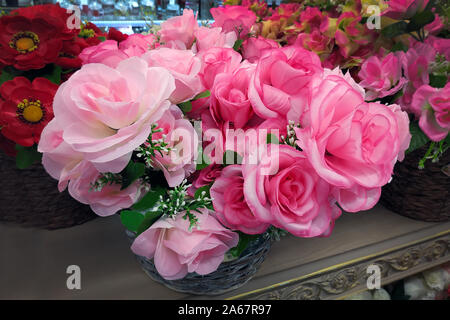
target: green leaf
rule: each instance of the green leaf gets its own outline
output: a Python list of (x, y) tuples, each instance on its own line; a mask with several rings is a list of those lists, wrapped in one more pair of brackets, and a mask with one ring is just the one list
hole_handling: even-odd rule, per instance
[(136, 231), (137, 235), (138, 235), (145, 231), (163, 215), (164, 214), (160, 211), (153, 211), (151, 212), (147, 212), (144, 219), (139, 226)]
[(243, 40), (242, 39), (238, 39), (238, 41), (237, 39), (233, 47), (233, 48), (235, 51), (239, 51), (241, 46), (243, 42)]
[(241, 232), (237, 232), (239, 233), (239, 241), (237, 246), (233, 248), (228, 251), (232, 256), (236, 258), (240, 256), (242, 253), (248, 246), (251, 242), (256, 240), (262, 235), (249, 235)]
[(206, 156), (200, 148), (198, 155), (197, 162), (198, 162), (196, 166), (196, 170), (201, 170), (207, 167), (211, 164), (211, 162), (207, 155)]
[(98, 37), (98, 39), (102, 42), (106, 41), (106, 37), (102, 36)]
[(429, 139), (423, 132), (420, 128), (417, 121), (414, 121), (410, 123), (410, 132), (412, 136), (409, 148), (406, 151), (406, 153), (409, 153), (424, 146), (425, 145), (430, 141)]
[(267, 136), (267, 140), (266, 138), (267, 144), (280, 144), (278, 137), (276, 135), (269, 133)]
[(242, 158), (237, 152), (229, 150), (226, 150), (223, 155), (223, 165), (225, 166), (235, 164), (242, 164)]
[(194, 100), (196, 100), (208, 97), (212, 94), (211, 93), (209, 90), (207, 90), (203, 92), (194, 97), (193, 101)]
[(62, 69), (60, 66), (54, 65), (51, 73), (43, 75), (43, 77), (47, 79), (55, 84), (59, 85), (61, 82), (61, 77)]
[(5, 82), (13, 79), (14, 77), (15, 76), (11, 73), (5, 68), (2, 71), (1, 69), (0, 80), (0, 86)]
[(391, 49), (390, 51), (393, 52), (400, 51), (407, 52), (408, 50), (408, 46), (407, 46), (402, 42), (400, 41), (396, 43), (395, 44)]
[(408, 32), (408, 25), (405, 21), (401, 21), (396, 23), (389, 25), (382, 29), (381, 34), (387, 38), (393, 38), (400, 35), (404, 34)]
[(35, 145), (31, 147), (24, 147), (20, 145), (16, 144), (15, 148), (18, 152), (16, 156), (16, 166), (20, 169), (25, 169), (29, 167), (35, 163), (41, 160), (42, 156), (42, 154), (37, 151), (37, 145)]
[(192, 105), (191, 101), (185, 101), (187, 102), (183, 102), (179, 104), (178, 103), (179, 108), (184, 112), (182, 113), (186, 113), (192, 111)]
[(435, 15), (430, 11), (423, 11), (418, 13), (412, 17), (407, 27), (408, 31), (411, 32), (416, 31), (422, 28), (428, 24), (434, 21), (435, 17)]
[(137, 232), (138, 229), (141, 224), (144, 220), (145, 216), (139, 212), (130, 210), (123, 210), (122, 212), (121, 210), (120, 218), (123, 225), (129, 230), (133, 232)]
[(435, 88), (444, 88), (447, 82), (447, 77), (444, 75), (436, 75), (430, 74), (429, 78), (430, 82), (430, 86), (431, 86)]
[(122, 177), (122, 185), (121, 190), (123, 190), (130, 186), (133, 182), (145, 174), (145, 164), (141, 163), (136, 163), (132, 161), (130, 161), (124, 170), (120, 173)]
[(149, 191), (141, 200), (133, 205), (132, 208), (134, 210), (145, 213), (153, 208), (159, 200), (161, 195), (162, 196), (166, 193), (166, 189), (160, 186), (157, 186)]
[(197, 189), (195, 193), (194, 198), (196, 199), (200, 197), (201, 197), (202, 192), (205, 191), (207, 197), (210, 197), (210, 191), (212, 184), (211, 184), (204, 186)]

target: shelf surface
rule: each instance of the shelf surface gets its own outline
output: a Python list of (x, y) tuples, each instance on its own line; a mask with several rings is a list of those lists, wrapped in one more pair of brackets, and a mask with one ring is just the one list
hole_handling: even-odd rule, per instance
[[(371, 210), (354, 214), (345, 213), (337, 221), (332, 235), (328, 238), (301, 239), (288, 236), (274, 244), (266, 260), (254, 279), (241, 288), (214, 298), (271, 299), (312, 298), (329, 299), (340, 298), (364, 288), (364, 270), (368, 264), (377, 263), (383, 267), (384, 284), (450, 260), (450, 222), (440, 223), (430, 223), (407, 219), (378, 206)], [(151, 280), (141, 269), (129, 248), (129, 243), (118, 216), (99, 218), (80, 226), (54, 231), (30, 229), (7, 225), (0, 225), (0, 299), (193, 299), (204, 298), (175, 292)], [(65, 271), (69, 265), (78, 265), (81, 270), (81, 290), (68, 290), (66, 284), (68, 275)]]

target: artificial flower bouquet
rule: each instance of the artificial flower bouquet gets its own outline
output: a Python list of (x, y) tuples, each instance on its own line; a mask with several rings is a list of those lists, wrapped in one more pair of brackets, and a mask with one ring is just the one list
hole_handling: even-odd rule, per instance
[[(252, 36), (257, 17), (247, 8), (233, 6), (211, 9), (215, 22), (209, 26), (199, 26), (192, 10), (184, 10), (183, 15), (166, 20), (154, 33), (130, 35), (126, 44), (110, 39), (85, 49), (80, 55), (84, 65), (57, 89), (54, 100), (54, 117), (42, 132), (38, 150), (43, 153), (42, 162), (48, 173), (58, 181), (59, 190), (68, 189), (73, 198), (88, 205), (101, 217), (118, 214), (133, 240), (131, 249), (143, 262), (152, 266), (164, 283), (171, 284), (188, 279), (198, 282), (228, 276), (221, 266), (245, 258), (245, 264), (255, 263), (252, 244), (286, 233), (305, 238), (330, 235), (342, 209), (353, 212), (371, 209), (378, 201), (382, 187), (390, 181), (395, 162), (402, 160), (411, 140), (408, 115), (399, 105), (368, 101), (366, 90), (343, 69), (326, 67), (318, 54), (295, 43), (272, 42)], [(245, 277), (237, 277), (241, 286), (254, 272)], [(261, 41), (270, 45), (254, 45), (253, 41)], [(196, 273), (200, 278), (189, 278)]]
[[(113, 29), (106, 35), (92, 23), (82, 23), (58, 5), (49, 4), (17, 9), (0, 16), (0, 175), (3, 185), (0, 191), (0, 198), (9, 200), (3, 201), (0, 210), (0, 220), (25, 225), (42, 227), (52, 229), (71, 226), (91, 219), (96, 216), (86, 207), (77, 203), (66, 194), (59, 194), (55, 187), (55, 181), (51, 179), (39, 163), (42, 156), (37, 150), (42, 130), (54, 118), (53, 104), (54, 96), (60, 84), (69, 78), (83, 64), (80, 55), (82, 50), (109, 38), (124, 40), (126, 36)], [(30, 202), (34, 204), (32, 211), (29, 206)], [(29, 202), (24, 201), (24, 193)]]

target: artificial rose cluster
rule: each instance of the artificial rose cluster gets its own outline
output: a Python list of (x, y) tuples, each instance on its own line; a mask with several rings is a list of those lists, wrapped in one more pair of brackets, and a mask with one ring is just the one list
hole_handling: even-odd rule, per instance
[[(390, 181), (396, 161), (401, 161), (410, 144), (409, 119), (402, 100), (383, 101), (417, 82), (421, 75), (408, 61), (421, 58), (411, 54), (381, 53), (365, 61), (356, 79), (339, 68), (340, 61), (357, 61), (373, 44), (371, 33), (359, 22), (360, 16), (351, 10), (340, 13), (328, 13), (312, 8), (300, 12), (297, 4), (283, 6), (272, 12), (259, 1), (239, 6), (227, 6), (213, 9), (214, 23), (211, 27), (199, 26), (192, 10), (184, 10), (183, 15), (166, 20), (155, 33), (129, 36), (125, 41), (106, 41), (85, 49), (80, 55), (84, 65), (57, 89), (54, 105), (54, 118), (44, 129), (39, 146), (45, 168), (59, 183), (60, 191), (67, 187), (74, 198), (90, 205), (96, 213), (105, 216), (121, 211), (124, 222), (133, 214), (145, 215), (140, 227), (132, 230), (138, 234), (131, 248), (137, 254), (154, 260), (158, 272), (168, 280), (180, 279), (192, 272), (204, 275), (216, 270), (228, 250), (238, 244), (239, 234), (258, 235), (276, 227), (299, 237), (329, 236), (341, 211), (356, 212), (372, 208), (378, 201), (382, 187)], [(437, 90), (426, 88), (417, 91), (420, 102), (412, 102), (411, 107), (427, 105), (425, 112), (435, 114), (438, 124), (447, 122), (445, 88)], [(128, 184), (123, 183), (137, 165), (145, 163), (145, 171)], [(143, 210), (144, 204), (161, 188), (165, 190), (155, 204)], [(278, 35), (272, 39), (250, 36), (255, 32)], [(196, 134), (193, 123), (200, 119), (201, 136)], [(282, 41), (277, 38), (281, 29), (286, 36)], [(213, 206), (204, 205), (209, 198)]]
[(47, 4), (17, 9), (0, 17), (0, 72), (2, 76), (0, 81), (0, 148), (11, 156), (16, 156), (15, 144), (29, 149), (39, 143), (41, 132), (53, 117), (53, 110), (52, 106), (54, 95), (60, 83), (68, 79), (72, 73), (82, 65), (82, 60), (80, 54), (84, 49), (97, 44), (107, 38), (122, 41), (128, 37), (111, 27), (108, 34), (104, 33), (92, 23), (83, 24), (59, 5)]
[[(216, 270), (228, 250), (238, 244), (238, 231), (253, 235), (264, 233), (271, 226), (285, 230), (298, 237), (328, 236), (342, 209), (353, 212), (369, 209), (377, 203), (382, 186), (390, 180), (394, 164), (401, 159), (409, 144), (408, 117), (398, 106), (365, 101), (365, 91), (348, 73), (324, 68), (318, 55), (296, 43), (283, 47), (270, 43), (266, 46), (249, 45), (258, 38), (244, 38), (247, 43), (239, 52), (234, 47), (251, 28), (248, 17), (234, 11), (223, 20), (217, 19), (211, 28), (198, 26), (193, 11), (185, 10), (183, 15), (164, 22), (156, 34), (131, 36), (119, 44), (111, 40), (86, 49), (81, 54), (84, 64), (57, 92), (54, 107), (55, 118), (45, 129), (38, 149), (44, 153), (43, 164), (52, 176), (59, 180), (61, 191), (68, 185), (70, 194), (90, 206), (100, 215), (110, 215), (139, 201), (147, 191), (162, 184), (149, 173), (123, 190), (116, 180), (98, 190), (91, 188), (99, 179), (123, 173), (129, 163), (142, 161), (138, 155), (158, 141), (166, 141), (166, 150), (151, 157), (151, 163), (146, 163), (148, 171), (162, 173), (168, 186), (175, 189), (186, 179), (192, 182), (185, 201), (193, 201), (197, 190), (209, 190), (213, 208), (201, 208), (194, 226), (183, 216), (187, 214), (184, 209), (173, 216), (164, 215), (138, 235), (132, 246), (134, 253), (153, 259), (160, 274), (167, 279), (180, 279), (190, 272), (208, 274)], [(198, 146), (203, 148), (201, 160), (209, 160), (207, 167), (196, 171), (195, 164)], [(223, 163), (223, 157), (231, 152), (242, 158), (242, 163)], [(201, 119), (202, 137), (196, 137), (191, 121)], [(153, 133), (153, 126), (162, 130)], [(268, 143), (268, 136), (274, 140)]]

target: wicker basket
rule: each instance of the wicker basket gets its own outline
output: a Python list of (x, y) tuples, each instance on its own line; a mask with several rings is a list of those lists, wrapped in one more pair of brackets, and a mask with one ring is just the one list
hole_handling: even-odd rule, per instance
[(383, 187), (380, 202), (387, 208), (392, 211), (407, 217), (419, 220), (433, 222), (437, 222), (450, 220), (450, 177), (444, 172), (443, 168), (450, 163), (450, 152), (446, 152), (437, 164), (427, 161), (423, 170), (418, 169), (418, 164), (420, 160), (426, 152), (428, 145), (407, 155), (403, 162), (398, 162), (395, 167), (393, 179), (390, 183)]
[[(177, 280), (166, 280), (159, 275), (152, 260), (136, 255), (136, 257), (146, 274), (156, 281), (175, 291), (197, 295), (219, 295), (238, 288), (244, 285), (254, 276), (266, 257), (270, 249), (272, 242), (268, 234), (263, 234), (256, 240), (250, 243), (238, 259), (222, 263), (215, 272), (203, 276), (195, 273), (189, 273), (185, 278)], [(134, 240), (134, 234), (127, 231), (130, 240)]]
[(47, 229), (56, 229), (74, 226), (93, 219), (96, 215), (90, 210), (89, 206), (82, 204), (71, 198), (67, 191), (60, 193), (57, 188), (57, 181), (48, 175), (41, 164), (34, 165), (30, 168), (22, 170), (16, 168), (14, 159), (0, 152), (0, 179), (1, 183), (0, 192), (0, 221), (9, 223), (20, 224), (21, 226), (36, 227)]

